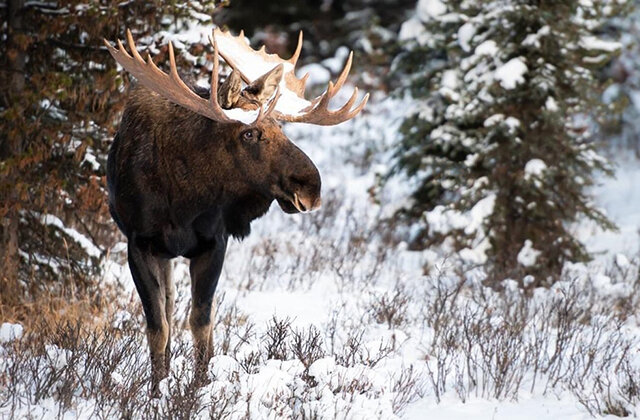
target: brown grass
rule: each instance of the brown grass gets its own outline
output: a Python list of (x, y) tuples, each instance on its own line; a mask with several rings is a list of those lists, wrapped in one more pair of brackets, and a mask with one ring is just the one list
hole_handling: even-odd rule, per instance
[(118, 292), (112, 288), (95, 285), (94, 290), (75, 291), (71, 293), (50, 292), (48, 291), (40, 292), (34, 297), (28, 298), (14, 289), (4, 289), (0, 295), (0, 322), (21, 323), (27, 332), (38, 333), (40, 327), (44, 324), (63, 324), (80, 320), (88, 326), (99, 328), (106, 325), (112, 319), (115, 312), (120, 309), (111, 303), (116, 299)]

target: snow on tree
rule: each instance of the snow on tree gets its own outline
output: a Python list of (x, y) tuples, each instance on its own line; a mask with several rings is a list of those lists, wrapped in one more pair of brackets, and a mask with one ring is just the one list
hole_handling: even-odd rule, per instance
[(587, 193), (596, 171), (610, 171), (607, 161), (596, 152), (593, 138), (598, 129), (598, 116), (612, 110), (599, 102), (603, 85), (594, 72), (620, 51), (620, 43), (599, 39), (598, 30), (606, 19), (625, 9), (624, 3), (613, 0), (569, 0), (561, 2), (541, 2), (529, 0), (460, 1), (419, 0), (416, 15), (404, 23), (399, 35), (406, 49), (397, 59), (395, 73), (416, 100), (416, 106), (402, 125), (402, 140), (396, 155), (396, 170), (409, 176), (412, 187), (412, 202), (403, 212), (421, 228), (413, 239), (415, 245), (423, 247), (444, 241), (455, 249), (465, 262), (488, 264), (489, 281), (535, 275), (534, 286), (552, 282), (566, 261), (582, 261), (590, 258), (585, 248), (572, 234), (571, 224), (583, 218), (591, 219), (604, 228), (614, 227), (593, 204)]

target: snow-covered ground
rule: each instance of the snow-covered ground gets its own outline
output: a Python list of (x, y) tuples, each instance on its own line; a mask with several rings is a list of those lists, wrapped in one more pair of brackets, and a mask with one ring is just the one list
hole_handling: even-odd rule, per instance
[[(605, 179), (594, 191), (598, 202), (621, 229), (616, 233), (605, 233), (586, 227), (577, 228), (592, 250), (599, 253), (594, 264), (568, 266), (566, 280), (527, 297), (507, 279), (500, 294), (481, 286), (483, 275), (479, 269), (459, 271), (451, 259), (433, 250), (414, 252), (392, 238), (394, 232), (382, 220), (402, 203), (406, 187), (395, 178), (374, 196), (378, 175), (385, 172), (399, 123), (410, 103), (401, 99), (374, 98), (364, 115), (350, 122), (332, 128), (297, 125), (286, 127), (287, 134), (317, 163), (323, 178), (323, 209), (308, 215), (284, 215), (277, 206), (253, 225), (253, 232), (245, 241), (231, 243), (217, 293), (215, 340), (216, 355), (209, 366), (210, 383), (198, 391), (192, 416), (229, 418), (410, 419), (580, 419), (608, 413), (640, 415), (635, 382), (639, 371), (637, 303), (637, 265), (640, 194), (637, 188), (640, 172), (636, 161), (620, 161), (616, 179)], [(104, 282), (116, 288), (119, 297), (105, 342), (128, 355), (107, 370), (93, 367), (86, 345), (69, 350), (62, 340), (43, 344), (43, 355), (30, 348), (19, 327), (4, 324), (0, 330), (0, 417), (120, 418), (132, 412), (151, 417), (176, 410), (176, 395), (183, 392), (191, 376), (190, 339), (185, 327), (190, 293), (187, 261), (177, 261), (174, 272), (177, 282), (176, 343), (171, 376), (163, 382), (161, 398), (147, 400), (147, 358), (139, 304), (123, 257), (125, 248), (121, 243), (113, 247)], [(127, 412), (122, 396), (136, 385), (139, 409)], [(115, 390), (112, 397), (90, 391), (96, 382)], [(31, 360), (18, 356), (20, 348), (35, 352)], [(33, 382), (33, 369), (49, 381)], [(70, 387), (68, 400), (61, 397), (63, 387)]]

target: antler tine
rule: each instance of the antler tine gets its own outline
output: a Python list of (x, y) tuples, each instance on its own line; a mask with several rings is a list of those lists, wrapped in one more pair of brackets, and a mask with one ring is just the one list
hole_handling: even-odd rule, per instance
[(303, 110), (301, 115), (295, 115), (279, 114), (275, 117), (281, 120), (291, 122), (303, 122), (320, 125), (335, 125), (348, 120), (356, 116), (365, 106), (369, 98), (367, 93), (360, 103), (353, 110), (351, 109), (357, 99), (358, 93), (358, 87), (355, 88), (349, 100), (339, 109), (331, 112), (328, 108), (331, 99), (337, 94), (344, 84), (351, 68), (353, 56), (353, 52), (350, 53), (342, 71), (335, 82), (329, 81), (325, 92), (311, 101), (311, 105)]
[(214, 106), (219, 106), (217, 96), (218, 86), (219, 54), (217, 44), (213, 35), (209, 35), (209, 40), (212, 45), (214, 49), (213, 66), (212, 70), (210, 94), (210, 103)]
[(334, 86), (334, 91), (331, 97), (333, 97), (337, 91), (341, 89), (343, 85), (346, 80), (349, 73), (352, 65), (353, 55), (353, 51), (351, 51), (346, 62), (344, 67)]
[[(175, 60), (175, 56), (172, 43), (169, 43), (170, 72), (168, 74), (159, 69), (153, 62), (148, 53), (146, 62), (137, 50), (131, 31), (127, 29), (126, 36), (131, 55), (126, 50), (121, 41), (117, 40), (118, 49), (114, 48), (105, 38), (104, 42), (109, 52), (119, 64), (137, 78), (140, 83), (144, 86), (174, 103), (215, 121), (226, 122), (231, 120), (224, 112), (217, 102), (217, 96), (214, 91), (210, 96), (215, 99), (209, 101), (199, 96), (188, 87), (178, 75)], [(212, 85), (217, 87), (217, 73), (213, 73), (212, 78)]]
[(128, 45), (132, 55), (137, 61), (141, 61), (142, 62), (144, 61), (138, 52), (131, 32), (129, 28), (126, 31), (126, 36)]
[(298, 36), (298, 40), (295, 52), (292, 56), (288, 61), (295, 67), (296, 64), (301, 52), (303, 41), (303, 32), (301, 29)]
[(300, 115), (292, 115), (277, 113), (276, 118), (283, 121), (292, 122), (301, 122), (319, 125), (336, 125), (353, 118), (364, 108), (369, 98), (368, 92), (358, 105), (351, 111), (351, 107), (355, 102), (357, 95), (357, 87), (348, 102), (342, 107), (335, 111), (328, 110), (328, 104), (329, 100), (328, 96), (323, 98), (312, 110)]

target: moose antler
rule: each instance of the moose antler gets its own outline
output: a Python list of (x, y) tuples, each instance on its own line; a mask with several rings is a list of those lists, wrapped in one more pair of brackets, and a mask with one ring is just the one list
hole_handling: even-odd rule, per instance
[[(211, 39), (214, 49), (213, 67), (211, 79), (211, 92), (209, 100), (204, 99), (191, 90), (182, 80), (177, 72), (173, 47), (169, 41), (170, 74), (166, 74), (154, 64), (148, 53), (146, 62), (138, 52), (130, 30), (127, 30), (126, 36), (131, 55), (129, 55), (119, 39), (117, 41), (118, 49), (114, 48), (105, 38), (104, 42), (110, 53), (119, 64), (139, 80), (147, 88), (165, 97), (172, 102), (215, 121), (222, 122), (229, 122), (233, 120), (241, 121), (246, 119), (235, 111), (231, 117), (224, 111), (218, 102), (217, 96), (219, 59), (216, 41)], [(257, 124), (273, 111), (280, 95), (279, 88), (265, 111), (261, 105), (259, 110), (258, 115), (251, 125)]]
[(330, 81), (325, 92), (311, 101), (306, 100), (304, 96), (308, 74), (299, 79), (295, 75), (295, 67), (302, 48), (302, 31), (300, 32), (296, 49), (292, 57), (286, 60), (275, 54), (266, 54), (264, 46), (258, 51), (251, 48), (244, 40), (244, 34), (242, 30), (238, 36), (234, 36), (227, 32), (216, 28), (213, 33), (213, 37), (220, 47), (220, 54), (229, 65), (240, 74), (243, 80), (249, 83), (265, 71), (276, 65), (283, 65), (284, 71), (282, 95), (284, 99), (275, 105), (275, 118), (283, 121), (294, 122), (302, 122), (319, 125), (335, 125), (355, 117), (365, 106), (369, 97), (368, 93), (357, 106), (352, 109), (359, 93), (356, 87), (351, 97), (344, 106), (335, 111), (329, 111), (328, 106), (330, 101), (342, 87), (351, 68), (353, 52), (350, 53), (344, 68), (335, 84)]

